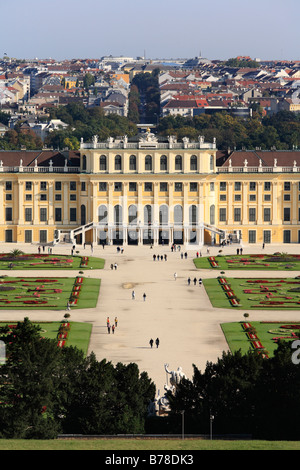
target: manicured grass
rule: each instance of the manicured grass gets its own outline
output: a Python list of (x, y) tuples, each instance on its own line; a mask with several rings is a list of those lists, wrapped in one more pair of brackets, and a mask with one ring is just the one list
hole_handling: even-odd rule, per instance
[(273, 254), (275, 255), (268, 254), (264, 255), (258, 254), (253, 254), (249, 255), (237, 255), (227, 256), (220, 255), (213, 257), (212, 256), (195, 258), (194, 261), (195, 266), (199, 269), (213, 269), (214, 271), (238, 270), (270, 270), (274, 271), (281, 270), (300, 270), (300, 255), (287, 255), (283, 254), (279, 255)]
[(264, 322), (252, 321), (248, 319), (240, 322), (230, 322), (221, 324), (221, 327), (229, 347), (232, 353), (239, 350), (244, 354), (251, 350), (255, 349), (250, 339), (242, 325), (242, 323), (249, 323), (255, 330), (259, 341), (267, 351), (269, 357), (272, 357), (277, 347), (277, 342), (273, 339), (279, 337), (282, 339), (286, 338), (286, 340), (291, 341), (291, 332), (300, 336), (300, 331), (296, 328), (287, 330), (279, 327), (284, 326), (300, 325), (300, 323), (294, 322), (288, 322), (285, 320), (281, 322)]
[[(67, 321), (70, 323), (70, 327), (65, 344), (67, 346), (71, 346), (76, 347), (84, 352), (85, 355), (87, 355), (88, 348), (91, 334), (92, 324), (86, 323)], [(53, 340), (57, 339), (57, 336), (61, 322), (31, 322), (35, 325), (41, 327), (40, 335), (46, 338), (53, 339)], [(7, 325), (15, 325), (19, 322), (9, 321), (11, 322), (1, 322), (0, 327), (3, 327)]]
[(24, 270), (65, 269), (74, 269), (78, 270), (95, 269), (103, 269), (105, 263), (104, 259), (88, 256), (75, 256), (48, 254), (26, 254), (15, 256), (9, 253), (0, 254), (0, 270)]
[[(16, 278), (10, 277), (5, 277), (0, 280), (0, 309), (11, 310), (35, 309), (60, 310), (66, 309), (67, 303), (70, 299), (71, 293), (75, 284), (76, 278), (38, 278), (20, 277)], [(83, 278), (81, 275), (82, 280), (82, 284), (76, 304), (71, 305), (71, 309), (86, 308), (92, 308), (96, 307), (100, 288), (100, 279)], [(1, 289), (13, 288), (13, 290), (1, 290)]]
[[(239, 301), (238, 305), (233, 307), (224, 289), (220, 283), (219, 279), (205, 279), (203, 283), (207, 292), (213, 307), (220, 308), (250, 309), (277, 310), (298, 310), (300, 306), (300, 292), (291, 292), (290, 289), (300, 287), (300, 279), (286, 278), (271, 279), (271, 278), (252, 279), (248, 278), (228, 278), (223, 276), (232, 291)], [(248, 293), (244, 292), (246, 290), (250, 291)], [(254, 281), (261, 281), (255, 283)]]
[[(10, 440), (4, 439), (0, 439), (0, 450), (79, 450), (126, 451), (128, 450), (137, 451), (169, 450), (178, 451), (182, 450), (186, 451), (209, 450), (300, 450), (300, 442), (296, 441), (276, 441), (240, 440), (236, 441), (226, 440), (180, 439), (148, 439), (144, 440), (140, 439), (93, 439), (55, 440), (18, 440), (14, 439)], [(113, 456), (111, 454), (101, 454), (101, 463), (105, 463), (105, 458)], [(145, 456), (141, 456), (139, 460), (147, 458)]]

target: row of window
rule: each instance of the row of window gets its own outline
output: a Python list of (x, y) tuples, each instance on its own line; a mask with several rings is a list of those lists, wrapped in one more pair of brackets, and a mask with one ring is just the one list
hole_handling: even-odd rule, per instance
[[(249, 244), (256, 243), (257, 238), (256, 235), (256, 230), (249, 230), (248, 233), (248, 242)], [(271, 230), (264, 230), (263, 233), (263, 243), (271, 243)], [(291, 243), (291, 231), (289, 230), (284, 230), (283, 233), (283, 243)], [(300, 243), (300, 231), (298, 231), (298, 243)]]
[[(69, 181), (69, 191), (77, 191), (77, 181)], [(12, 191), (13, 187), (12, 181), (5, 181), (5, 191)], [(62, 191), (62, 181), (55, 181), (54, 184), (55, 191)], [(40, 191), (46, 191), (48, 187), (48, 183), (45, 181), (40, 181)], [(31, 191), (32, 189), (33, 183), (29, 181), (25, 181), (25, 191)], [(249, 191), (256, 191), (257, 186), (257, 182), (249, 182)], [(240, 182), (234, 182), (234, 191), (241, 191), (242, 183)], [(224, 182), (220, 182), (220, 191), (227, 191), (227, 182), (222, 181)], [(264, 191), (271, 191), (271, 182), (264, 182)], [(291, 191), (291, 182), (284, 182), (284, 191)], [(80, 185), (81, 191), (86, 191), (86, 183), (81, 181)], [(214, 184), (213, 181), (210, 185), (210, 190), (214, 192)], [(298, 184), (298, 189), (300, 192), (300, 181)], [(135, 182), (130, 184), (136, 184)], [(166, 182), (162, 184), (167, 184)]]
[[(159, 225), (165, 225), (169, 223), (169, 207), (164, 204), (159, 207)], [(136, 205), (133, 204), (128, 207), (128, 224), (138, 224), (138, 209)], [(101, 205), (98, 209), (98, 220), (99, 224), (104, 225), (108, 224), (108, 210), (106, 205)], [(120, 225), (123, 223), (123, 209), (121, 205), (115, 205), (113, 209), (114, 225)], [(183, 206), (179, 205), (175, 205), (173, 211), (173, 217), (174, 223), (179, 225), (183, 224)], [(144, 217), (143, 219), (145, 224), (149, 224), (153, 223), (154, 212), (153, 208), (150, 204), (144, 205)], [(189, 224), (195, 225), (198, 221), (199, 214), (197, 205), (191, 205), (189, 208)]]
[[(249, 191), (256, 191), (257, 187), (257, 182), (249, 182)], [(290, 191), (291, 189), (291, 182), (284, 182), (283, 185), (283, 190), (286, 191)], [(234, 182), (234, 190), (237, 191), (241, 191), (242, 187), (242, 183), (240, 182)], [(224, 182), (220, 182), (220, 191), (226, 191), (228, 183), (223, 181)], [(271, 189), (271, 182), (264, 182), (264, 191), (270, 191)], [(300, 181), (298, 184), (298, 189), (300, 192)]]
[[(72, 191), (76, 191), (77, 189), (77, 185), (76, 181), (70, 181), (69, 184), (69, 190)], [(8, 191), (12, 191), (13, 187), (13, 185), (12, 181), (6, 181), (5, 184), (5, 190)], [(39, 186), (41, 191), (46, 191), (48, 187), (48, 183), (45, 181), (41, 181)], [(31, 191), (34, 184), (30, 181), (26, 181), (25, 184), (25, 191)], [(55, 187), (55, 191), (61, 191), (62, 189), (62, 182), (58, 181), (55, 181), (54, 185)], [(85, 184), (83, 181), (81, 184), (81, 190), (83, 190), (83, 186), (85, 189)]]
[[(146, 171), (153, 171), (153, 158), (151, 155), (147, 155), (144, 157), (143, 168)], [(101, 155), (99, 158), (99, 171), (108, 171), (108, 157), (105, 155)], [(174, 167), (175, 171), (183, 171), (183, 157), (180, 155), (176, 155), (174, 162), (175, 166)], [(189, 167), (190, 171), (198, 171), (198, 159), (196, 155), (190, 156)], [(122, 156), (117, 154), (114, 158), (114, 171), (122, 171)], [(134, 154), (129, 157), (129, 171), (137, 171), (137, 158)], [(165, 154), (160, 157), (160, 171), (168, 171), (168, 158)], [(82, 168), (84, 171), (87, 169), (86, 164), (86, 157), (85, 154), (82, 158)], [(210, 170), (214, 170), (214, 158), (212, 155), (210, 158)]]
[[(242, 208), (233, 208), (233, 218), (234, 222), (241, 222), (242, 218)], [(248, 213), (248, 222), (256, 222), (257, 217), (257, 213), (256, 208), (249, 208)], [(219, 208), (219, 222), (227, 222), (227, 208)], [(271, 208), (263, 208), (263, 222), (271, 222)], [(291, 208), (283, 208), (283, 222), (291, 222)], [(300, 222), (300, 207), (298, 210), (298, 219)]]
[[(249, 194), (249, 201), (251, 202), (255, 202), (257, 199), (256, 194)], [(288, 193), (283, 195), (283, 200), (286, 201), (291, 201), (291, 195)], [(227, 195), (225, 194), (220, 194), (219, 199), (221, 202), (227, 201)], [(242, 195), (240, 194), (235, 194), (234, 197), (234, 201), (236, 201), (237, 202), (242, 200)], [(271, 201), (271, 194), (264, 194), (263, 197), (264, 201)], [(300, 201), (300, 193), (298, 196), (298, 200)]]
[[(47, 222), (48, 220), (48, 209), (46, 208), (40, 208), (39, 211), (39, 218), (40, 222)], [(13, 220), (13, 210), (11, 207), (7, 207), (6, 209), (5, 207), (5, 221), (10, 222), (14, 221)], [(70, 222), (76, 222), (77, 220), (77, 209), (75, 208), (70, 208), (69, 211), (69, 218)], [(54, 217), (56, 222), (61, 222), (62, 220), (62, 209), (60, 208), (55, 208), (54, 211)], [(32, 208), (25, 208), (25, 222), (31, 222), (32, 224)]]
[[(153, 182), (144, 182), (143, 188), (145, 192), (153, 192)], [(161, 182), (159, 185), (159, 192), (168, 192), (168, 182)], [(174, 182), (174, 192), (181, 192), (183, 189), (183, 183), (179, 182)], [(129, 182), (128, 190), (131, 192), (137, 192), (137, 182)], [(114, 182), (114, 191), (122, 191), (123, 187), (123, 182)], [(107, 191), (107, 182), (99, 182), (99, 192), (103, 192)], [(198, 188), (198, 184), (195, 182), (191, 182), (189, 185), (190, 192), (196, 192)]]
[[(256, 243), (257, 239), (256, 230), (248, 230), (248, 243)], [(39, 243), (47, 243), (47, 230), (39, 230)], [(263, 230), (263, 243), (271, 243), (271, 230)], [(283, 243), (291, 243), (291, 230), (283, 230)], [(8, 242), (13, 242), (13, 230), (8, 228), (5, 232), (5, 242), (10, 243)], [(32, 230), (25, 230), (25, 243), (32, 243)], [(300, 231), (298, 231), (298, 243), (300, 243)]]

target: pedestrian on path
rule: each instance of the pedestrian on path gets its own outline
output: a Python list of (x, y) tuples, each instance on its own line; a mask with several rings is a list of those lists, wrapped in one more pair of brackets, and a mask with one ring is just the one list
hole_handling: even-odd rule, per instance
[(143, 300), (146, 301), (146, 294), (144, 292), (143, 296)]
[(154, 342), (152, 338), (151, 338), (149, 342), (151, 349), (153, 346), (153, 342)]
[(115, 329), (115, 325), (112, 325), (112, 333), (114, 334)]
[(110, 328), (111, 328), (109, 323), (107, 327), (108, 331), (108, 334), (110, 334)]
[(190, 285), (191, 281), (190, 277), (189, 276), (187, 283), (188, 281), (188, 285)]
[(157, 338), (155, 342), (156, 344), (157, 349), (159, 345), (159, 338)]
[(175, 282), (177, 278), (177, 273), (175, 271), (174, 276)]
[(132, 291), (132, 300), (135, 300), (135, 291)]
[(195, 286), (197, 282), (196, 276), (193, 281), (194, 283)]
[(117, 327), (118, 321), (117, 317), (115, 317), (115, 327)]

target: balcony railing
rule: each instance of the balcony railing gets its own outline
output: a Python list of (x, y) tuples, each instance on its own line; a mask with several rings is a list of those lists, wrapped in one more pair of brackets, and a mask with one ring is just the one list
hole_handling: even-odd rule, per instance
[(279, 166), (266, 167), (258, 166), (254, 167), (244, 166), (233, 167), (228, 166), (230, 167), (218, 167), (217, 170), (218, 173), (276, 173), (274, 172), (283, 173), (289, 173), (300, 172), (300, 167), (296, 166), (279, 167)]
[(79, 173), (81, 168), (77, 167), (70, 167), (66, 166), (62, 167), (55, 167), (51, 166), (47, 167), (30, 166), (32, 167), (16, 166), (4, 166), (0, 165), (0, 172), (7, 173), (35, 173), (33, 172), (42, 173), (49, 173), (53, 172), (58, 173)]

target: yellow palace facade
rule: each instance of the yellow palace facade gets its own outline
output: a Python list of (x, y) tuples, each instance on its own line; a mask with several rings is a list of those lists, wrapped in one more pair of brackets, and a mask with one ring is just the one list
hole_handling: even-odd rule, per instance
[(82, 141), (79, 152), (56, 152), (52, 150), (35, 151), (0, 151), (0, 242), (54, 245), (58, 243), (134, 245), (149, 244), (177, 244), (200, 247), (204, 244), (213, 244), (228, 240), (249, 243), (300, 243), (300, 151), (248, 151), (218, 152), (216, 142), (208, 143), (200, 136), (197, 142), (190, 142), (187, 138), (178, 143), (174, 137), (160, 140), (148, 130), (133, 141), (125, 137), (99, 142), (96, 137), (89, 144)]

